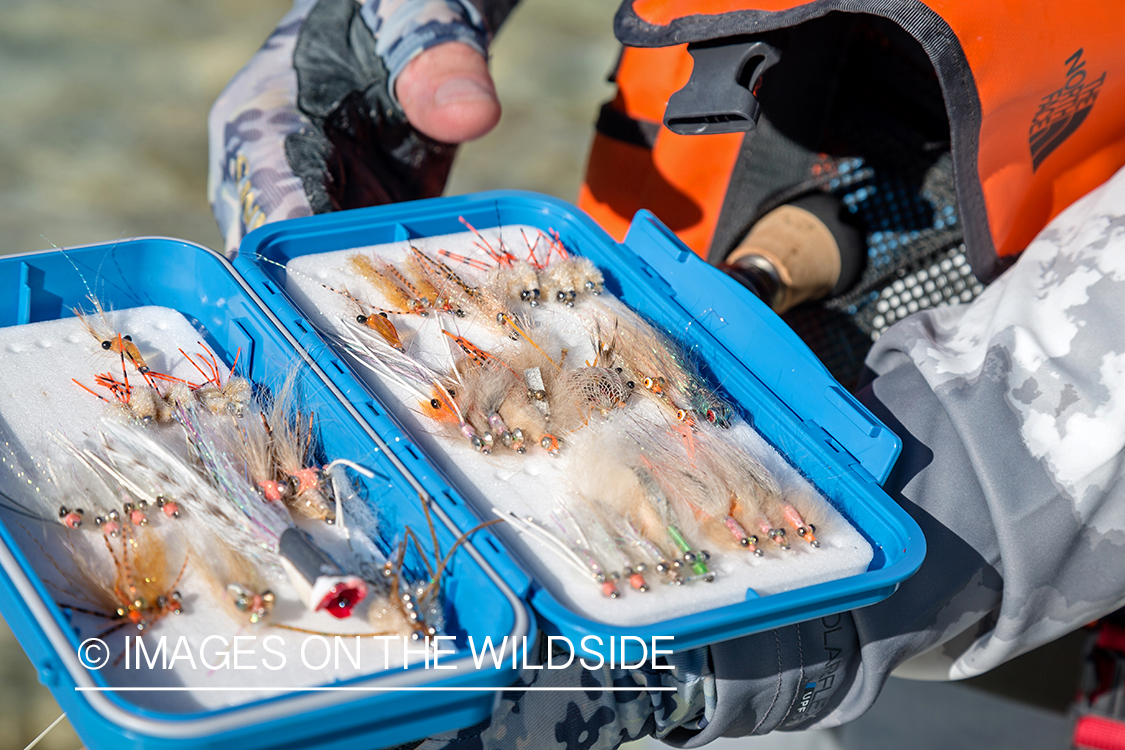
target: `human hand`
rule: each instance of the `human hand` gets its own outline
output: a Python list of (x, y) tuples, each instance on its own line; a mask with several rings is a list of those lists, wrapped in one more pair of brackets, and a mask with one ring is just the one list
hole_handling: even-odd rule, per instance
[(458, 42), (449, 42), (428, 49), (412, 60), (403, 70), (396, 83), (396, 96), (409, 122), (425, 135), (443, 143), (457, 144), (483, 136), (494, 128), (501, 116), (501, 108), (484, 56), (471, 46)]
[(484, 134), (496, 124), (501, 113), (484, 57), (489, 37), (513, 3), (492, 3), (486, 16), (468, 0), (369, 0), (361, 5), (351, 0), (300, 1), (216, 101), (209, 118), (210, 163), (208, 193), (229, 256), (236, 256), (242, 236), (265, 223), (323, 212), (437, 196), (443, 189), (457, 144)]

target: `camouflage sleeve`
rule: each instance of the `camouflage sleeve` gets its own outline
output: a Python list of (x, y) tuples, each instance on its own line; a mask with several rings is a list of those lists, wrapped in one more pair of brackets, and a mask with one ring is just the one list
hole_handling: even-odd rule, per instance
[(431, 737), (417, 746), (416, 750), (609, 750), (647, 735), (667, 740), (703, 728), (715, 705), (715, 681), (706, 647), (670, 655), (662, 669), (652, 669), (651, 661), (638, 669), (612, 668), (574, 661), (565, 669), (546, 669), (545, 663), (564, 664), (570, 652), (556, 649), (548, 656), (546, 640), (541, 633), (533, 653), (529, 652), (529, 665), (515, 684), (502, 694), (490, 719), (476, 726)]
[(885, 602), (859, 610), (711, 647), (717, 702), (707, 726), (682, 738), (684, 746), (697, 746), (718, 736), (837, 725), (858, 717), (872, 705), (889, 674), (935, 680), (975, 676), (1125, 605), (1125, 550), (1125, 304), (1125, 171), (1056, 218), (1004, 275), (971, 304), (915, 314), (883, 334), (867, 359), (873, 376), (860, 397), (904, 439), (904, 451), (887, 488), (921, 525), (929, 547), (922, 569)]
[(361, 5), (352, 0), (299, 0), (247, 65), (231, 81), (212, 107), (208, 120), (209, 148), (208, 197), (223, 235), (225, 252), (233, 258), (244, 235), (266, 222), (348, 208), (435, 196), (443, 190), (455, 148), (432, 140), (410, 127), (393, 95), (394, 81), (409, 61), (427, 48), (449, 41), (462, 41), (485, 53), (489, 39), (514, 5), (516, 0), (369, 0)]
[(423, 51), (438, 44), (454, 41), (465, 43), (486, 55), (489, 41), (502, 19), (515, 4), (515, 0), (477, 5), (469, 0), (366, 0), (361, 11), (361, 17), (377, 39), (375, 50), (388, 69), (388, 87), (393, 98), (395, 81), (408, 62)]

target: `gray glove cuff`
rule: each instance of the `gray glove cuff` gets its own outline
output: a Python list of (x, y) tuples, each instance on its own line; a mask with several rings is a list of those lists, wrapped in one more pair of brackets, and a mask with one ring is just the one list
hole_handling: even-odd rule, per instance
[(439, 44), (456, 41), (471, 46), (483, 55), (487, 54), (489, 35), (484, 18), (469, 0), (366, 0), (360, 11), (361, 18), (375, 37), (375, 52), (382, 60), (388, 71), (388, 92), (394, 104), (398, 105), (395, 89), (397, 78), (408, 63), (424, 51)]

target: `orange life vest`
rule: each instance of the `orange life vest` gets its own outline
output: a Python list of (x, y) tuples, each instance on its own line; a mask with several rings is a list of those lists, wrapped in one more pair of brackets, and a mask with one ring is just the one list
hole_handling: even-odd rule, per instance
[[(618, 95), (603, 111), (578, 204), (619, 239), (636, 209), (649, 208), (699, 254), (713, 258), (731, 248), (712, 247), (721, 218), (737, 204), (728, 193), (745, 134), (677, 135), (661, 125), (668, 98), (689, 80), (693, 64), (685, 45), (703, 40), (784, 32), (808, 23), (855, 14), (886, 19), (914, 38), (927, 56), (940, 86), (948, 119), (958, 203), (969, 257), (978, 276), (987, 280), (1001, 271), (1053, 217), (1125, 165), (1125, 46), (1120, 39), (1125, 23), (1125, 4), (1077, 0), (1028, 3), (1015, 0), (691, 0), (628, 0), (617, 14), (616, 33), (626, 46), (616, 73)], [(802, 54), (797, 48), (782, 54)]]

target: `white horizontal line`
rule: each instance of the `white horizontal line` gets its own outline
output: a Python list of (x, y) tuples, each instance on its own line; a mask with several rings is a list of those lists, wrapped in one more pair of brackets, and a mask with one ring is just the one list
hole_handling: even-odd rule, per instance
[(177, 686), (155, 687), (85, 687), (75, 686), (75, 692), (209, 692), (232, 691), (294, 692), (364, 692), (429, 691), (471, 692), (504, 691), (587, 692), (668, 692), (678, 690), (673, 687), (488, 687), (435, 687), (415, 686), (393, 687), (334, 687), (330, 686), (312, 687), (272, 687), (268, 686), (250, 687), (197, 687)]

